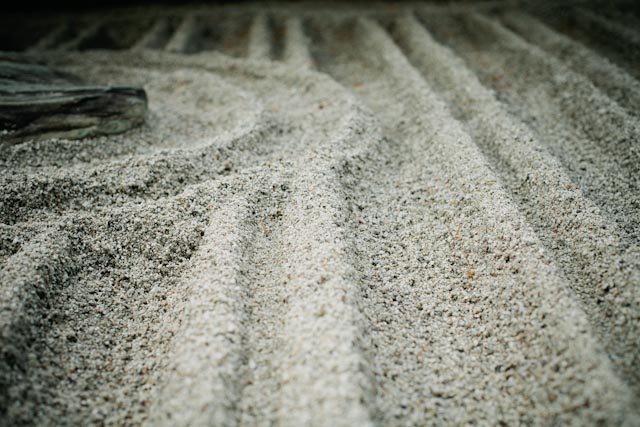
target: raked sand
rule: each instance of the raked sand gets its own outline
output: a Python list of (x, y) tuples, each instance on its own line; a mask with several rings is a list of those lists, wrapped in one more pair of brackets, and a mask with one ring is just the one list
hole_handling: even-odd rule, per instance
[[(0, 425), (291, 426), (550, 425), (640, 425), (640, 143), (638, 60), (632, 53), (638, 29), (612, 16), (600, 16), (602, 32), (580, 32), (593, 16), (582, 9), (567, 17), (533, 15), (495, 6), (436, 7), (383, 6), (373, 9), (246, 6), (171, 10), (150, 20), (137, 38), (121, 30), (123, 13), (72, 21), (81, 29), (67, 34), (57, 26), (35, 43), (30, 56), (100, 83), (143, 84), (150, 100), (146, 125), (122, 135), (74, 141), (54, 140), (0, 146)], [(113, 50), (119, 36), (129, 41), (126, 50)], [(611, 30), (624, 35), (612, 46)]]

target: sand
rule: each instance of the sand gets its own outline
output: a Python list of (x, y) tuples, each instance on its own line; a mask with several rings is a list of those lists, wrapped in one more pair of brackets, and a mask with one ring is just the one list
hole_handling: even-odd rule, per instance
[[(78, 20), (83, 30), (65, 34), (52, 18), (51, 33), (34, 42), (28, 56), (100, 83), (140, 84), (148, 91), (149, 111), (145, 125), (122, 135), (72, 141), (50, 140), (0, 147), (0, 425), (303, 426), (540, 425), (640, 425), (640, 282), (637, 81), (618, 55), (547, 23), (541, 17), (491, 3), (472, 6), (397, 6), (363, 10), (343, 4), (337, 12), (321, 6), (253, 6), (166, 10), (152, 16), (136, 10)], [(145, 15), (144, 31), (121, 22)]]

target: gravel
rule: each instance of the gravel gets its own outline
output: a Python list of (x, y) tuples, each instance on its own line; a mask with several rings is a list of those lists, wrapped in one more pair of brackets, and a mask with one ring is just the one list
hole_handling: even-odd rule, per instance
[[(0, 146), (0, 425), (380, 426), (435, 425), (637, 425), (639, 334), (638, 257), (637, 117), (610, 95), (633, 78), (583, 46), (565, 65), (557, 50), (572, 43), (537, 24), (533, 45), (501, 24), (506, 16), (521, 33), (528, 18), (510, 14), (443, 13), (443, 9), (389, 10), (374, 17), (355, 8), (336, 13), (320, 9), (306, 16), (302, 8), (246, 6), (227, 22), (239, 38), (218, 47), (249, 56), (237, 58), (211, 51), (186, 54), (204, 46), (216, 46), (199, 15), (188, 10), (167, 43), (172, 53), (140, 48), (159, 41), (167, 25), (153, 25), (131, 51), (39, 52), (38, 59), (96, 82), (144, 85), (150, 101), (146, 125), (122, 135), (74, 141), (52, 140)], [(589, 72), (620, 76), (619, 84), (604, 85), (602, 74), (591, 84)], [(575, 69), (579, 57), (590, 59), (587, 75)]]

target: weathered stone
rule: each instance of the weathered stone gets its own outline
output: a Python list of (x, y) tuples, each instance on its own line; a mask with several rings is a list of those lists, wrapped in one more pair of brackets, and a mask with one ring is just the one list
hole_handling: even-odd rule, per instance
[(143, 123), (147, 107), (147, 98), (143, 88), (130, 86), (104, 86), (86, 85), (77, 77), (43, 65), (5, 61), (0, 61), (0, 128), (6, 132), (0, 136), (0, 143), (17, 144), (29, 139), (41, 139), (58, 138), (77, 139), (92, 136), (122, 133)]

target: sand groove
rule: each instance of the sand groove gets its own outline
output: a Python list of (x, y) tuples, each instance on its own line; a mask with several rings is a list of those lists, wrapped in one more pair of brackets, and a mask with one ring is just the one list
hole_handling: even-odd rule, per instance
[(166, 18), (161, 18), (156, 21), (149, 30), (146, 31), (143, 35), (131, 48), (133, 50), (138, 50), (150, 48), (161, 48), (163, 44), (164, 44), (171, 31), (170, 21)]
[(601, 57), (584, 46), (559, 33), (554, 31), (532, 16), (520, 13), (509, 12), (501, 18), (508, 27), (514, 30), (521, 36), (530, 42), (541, 47), (566, 63), (577, 73), (583, 73), (597, 86), (620, 105), (624, 107), (629, 114), (638, 115), (637, 107), (640, 103), (640, 83), (606, 58)]
[(241, 234), (250, 216), (250, 201), (238, 198), (227, 201), (222, 207), (215, 207), (204, 235), (204, 240), (193, 260), (191, 268), (193, 272), (190, 287), (190, 295), (185, 307), (185, 320), (174, 340), (160, 392), (154, 401), (147, 424), (152, 425), (173, 425), (178, 418), (188, 425), (235, 425), (242, 387), (241, 369), (246, 362), (244, 332), (247, 314), (247, 302), (251, 297), (246, 289), (247, 285), (246, 270), (250, 261), (245, 251), (251, 247), (252, 235)]
[[(564, 65), (545, 55), (536, 47), (528, 44), (495, 22), (484, 17), (465, 15), (451, 21), (426, 19), (427, 24), (440, 39), (448, 31), (447, 40), (472, 68), (484, 84), (500, 92), (521, 118), (533, 128), (581, 185), (586, 195), (597, 203), (605, 213), (611, 216), (634, 242), (638, 241), (638, 193), (640, 181), (632, 171), (638, 155), (637, 135), (640, 130), (637, 119), (627, 114), (582, 76), (570, 72)], [(460, 32), (453, 37), (445, 22), (459, 28)], [(575, 98), (584, 100), (576, 103)]]
[(249, 35), (247, 56), (252, 59), (267, 60), (271, 58), (272, 42), (272, 36), (269, 21), (269, 17), (265, 14), (258, 14), (253, 20), (250, 29)]
[(640, 129), (636, 107), (640, 94), (632, 61), (617, 58), (635, 44), (633, 33), (612, 15), (597, 18), (600, 30), (589, 43), (566, 22), (588, 22), (592, 11), (556, 18), (543, 10), (523, 11), (497, 2), (476, 5), (438, 6), (385, 5), (368, 11), (344, 4), (337, 13), (322, 6), (255, 5), (168, 9), (146, 17), (142, 26), (117, 11), (101, 16), (66, 16), (29, 50), (41, 60), (99, 82), (129, 82), (146, 86), (151, 108), (145, 126), (123, 135), (76, 141), (30, 141), (0, 148), (0, 425), (382, 426), (433, 425), (633, 425), (637, 421), (640, 305), (638, 140)]
[(63, 37), (68, 28), (68, 24), (66, 23), (59, 24), (45, 35), (37, 41), (37, 43), (29, 48), (29, 51), (36, 52), (46, 50), (56, 45), (59, 40)]
[[(354, 39), (349, 39), (347, 35), (347, 28), (355, 25), (352, 23), (347, 23), (339, 29), (333, 28), (328, 28), (328, 35), (324, 36), (329, 39), (331, 34), (341, 34), (339, 40), (345, 40), (345, 46), (352, 47), (354, 42), (358, 52), (367, 52), (368, 56), (359, 60), (365, 62), (371, 61), (367, 68), (368, 70), (376, 69), (380, 69), (380, 76), (375, 76), (384, 79), (390, 80), (385, 84), (376, 78), (371, 78), (373, 89), (368, 90), (366, 81), (361, 83), (357, 81), (349, 80), (360, 74), (357, 70), (363, 70), (365, 66), (352, 56), (353, 65), (351, 65), (350, 58), (352, 50), (348, 49), (343, 50), (345, 56), (339, 56), (336, 62), (335, 68), (331, 67), (330, 62), (324, 61), (329, 67), (326, 71), (333, 75), (347, 87), (352, 86), (358, 87), (357, 92), (366, 96), (367, 93), (371, 94), (371, 98), (372, 103), (370, 104), (379, 117), (383, 119), (388, 116), (393, 112), (404, 119), (400, 120), (391, 118), (394, 116), (389, 117), (389, 124), (394, 123), (400, 123), (399, 129), (394, 126), (389, 129), (392, 134), (391, 138), (397, 138), (408, 143), (415, 141), (413, 144), (419, 143), (422, 141), (428, 141), (432, 138), (439, 138), (435, 135), (441, 134), (440, 138), (446, 138), (445, 142), (439, 143), (435, 141), (427, 148), (427, 152), (423, 154), (418, 154), (415, 152), (410, 152), (406, 154), (408, 158), (414, 159), (427, 158), (427, 155), (430, 160), (428, 164), (421, 163), (421, 166), (427, 170), (431, 169), (436, 165), (443, 165), (442, 167), (449, 167), (450, 169), (439, 170), (431, 172), (433, 175), (429, 174), (429, 179), (412, 177), (397, 178), (393, 179), (396, 186), (401, 185), (402, 182), (409, 182), (413, 186), (422, 181), (423, 182), (436, 179), (441, 179), (445, 182), (449, 183), (449, 191), (455, 191), (450, 187), (456, 188), (454, 183), (456, 179), (461, 181), (458, 185), (464, 188), (468, 185), (473, 185), (474, 179), (480, 179), (476, 185), (484, 186), (488, 185), (490, 186), (495, 185), (495, 181), (490, 178), (486, 178), (482, 179), (483, 169), (485, 174), (492, 175), (486, 168), (486, 166), (481, 163), (472, 168), (474, 177), (472, 178), (467, 170), (460, 171), (458, 176), (455, 171), (461, 167), (458, 165), (466, 165), (476, 163), (481, 156), (474, 152), (476, 149), (468, 137), (458, 130), (458, 135), (453, 134), (450, 126), (447, 131), (442, 133), (438, 132), (438, 126), (442, 126), (438, 121), (429, 119), (431, 117), (437, 117), (443, 114), (446, 116), (441, 119), (441, 123), (449, 123), (453, 120), (451, 118), (447, 119), (446, 113), (441, 104), (429, 91), (420, 80), (416, 73), (412, 69), (406, 61), (392, 45), (388, 37), (383, 34), (382, 30), (373, 23), (364, 21), (359, 23), (357, 27), (359, 31), (354, 37)], [(416, 422), (420, 419), (426, 416), (424, 412), (429, 406), (434, 407), (438, 407), (437, 401), (441, 399), (445, 402), (439, 402), (440, 406), (444, 403), (446, 405), (458, 406), (462, 405), (466, 407), (467, 411), (463, 416), (468, 416), (472, 419), (480, 416), (479, 413), (475, 413), (474, 405), (469, 402), (488, 401), (503, 402), (506, 396), (501, 395), (501, 391), (497, 390), (493, 390), (486, 384), (471, 386), (468, 390), (468, 394), (461, 393), (461, 390), (454, 385), (459, 384), (455, 377), (451, 378), (448, 382), (452, 384), (451, 388), (441, 387), (431, 389), (431, 399), (435, 399), (436, 402), (431, 401), (432, 404), (421, 410), (419, 404), (415, 401), (408, 405), (402, 401), (394, 401), (390, 399), (401, 399), (403, 395), (400, 391), (394, 388), (399, 384), (404, 384), (405, 389), (420, 390), (423, 384), (430, 384), (429, 375), (433, 375), (433, 371), (441, 375), (448, 370), (456, 371), (461, 368), (466, 371), (467, 382), (473, 378), (478, 378), (478, 380), (483, 377), (482, 370), (482, 365), (477, 365), (475, 360), (472, 355), (473, 351), (470, 349), (474, 347), (473, 331), (472, 333), (474, 323), (473, 319), (474, 309), (462, 306), (454, 307), (460, 303), (454, 303), (453, 311), (454, 319), (457, 317), (459, 319), (453, 321), (450, 328), (434, 328), (442, 333), (448, 329), (452, 335), (446, 332), (438, 337), (433, 337), (434, 342), (432, 342), (433, 346), (429, 346), (430, 351), (438, 351), (442, 352), (429, 364), (430, 368), (418, 372), (412, 371), (402, 373), (402, 370), (394, 372), (390, 371), (391, 378), (387, 379), (383, 372), (378, 371), (378, 379), (383, 382), (379, 387), (381, 388), (379, 407), (383, 408), (382, 413), (387, 416), (394, 415), (396, 419), (384, 419), (383, 424), (388, 425), (396, 421), (399, 425), (403, 425), (407, 423)], [(440, 294), (436, 293), (433, 300), (437, 301), (443, 298), (447, 298), (448, 293), (457, 288), (460, 280), (464, 283), (464, 278), (468, 278), (471, 273), (475, 278), (476, 271), (474, 266), (475, 262), (482, 264), (495, 272), (485, 271), (484, 274), (488, 274), (494, 277), (493, 282), (495, 287), (502, 280), (506, 289), (513, 287), (519, 280), (523, 280), (522, 284), (532, 298), (535, 293), (527, 284), (527, 279), (522, 278), (518, 279), (518, 276), (523, 273), (521, 269), (527, 270), (529, 275), (533, 271), (537, 271), (541, 274), (547, 274), (546, 279), (540, 281), (537, 286), (545, 283), (545, 289), (540, 296), (550, 292), (559, 295), (564, 295), (560, 299), (564, 301), (567, 305), (567, 309), (571, 310), (574, 314), (574, 320), (578, 317), (582, 318), (582, 325), (579, 329), (586, 327), (586, 319), (583, 313), (580, 313), (580, 307), (574, 304), (566, 290), (562, 280), (553, 270), (542, 266), (548, 264), (549, 261), (540, 260), (538, 265), (525, 267), (528, 262), (534, 262), (533, 260), (540, 257), (537, 255), (532, 255), (538, 251), (533, 243), (535, 239), (529, 231), (527, 239), (531, 239), (531, 249), (532, 253), (524, 258), (531, 261), (519, 260), (522, 262), (517, 269), (511, 270), (502, 277), (502, 273), (496, 273), (503, 268), (498, 264), (491, 267), (488, 266), (493, 264), (493, 261), (487, 261), (492, 258), (486, 254), (487, 259), (484, 259), (484, 256), (480, 255), (481, 258), (471, 261), (465, 253), (465, 249), (452, 247), (448, 250), (445, 249), (439, 265), (439, 262), (434, 260), (434, 256), (438, 254), (438, 249), (431, 247), (424, 255), (433, 261), (430, 262), (435, 262), (435, 266), (442, 268), (443, 273), (452, 267), (443, 267), (449, 264), (449, 260), (454, 265), (459, 262), (463, 264), (453, 270), (454, 275), (450, 277), (450, 274), (446, 273), (435, 274), (434, 280), (436, 289), (440, 290)], [(425, 325), (412, 325), (411, 329), (419, 328), (411, 332), (405, 331), (393, 326), (394, 322), (398, 322), (399, 318), (394, 318), (391, 324), (389, 320), (384, 320), (387, 316), (388, 307), (386, 310), (371, 310), (374, 316), (381, 316), (383, 317), (369, 321), (373, 324), (387, 323), (384, 327), (382, 331), (383, 336), (389, 333), (386, 337), (380, 339), (384, 345), (375, 346), (383, 349), (382, 352), (383, 357), (382, 361), (378, 361), (378, 369), (383, 370), (394, 359), (388, 359), (392, 350), (394, 346), (394, 342), (400, 339), (400, 343), (395, 344), (400, 348), (415, 348), (415, 344), (402, 343), (402, 339), (424, 336), (424, 330), (420, 331), (420, 327), (425, 328)], [(587, 343), (582, 340), (589, 335), (581, 335), (581, 339), (574, 335), (576, 331), (575, 325), (570, 325), (559, 319), (552, 321), (556, 325), (550, 331), (558, 339), (557, 343), (564, 342), (569, 336), (573, 336), (572, 340), (577, 340), (581, 342), (580, 346), (573, 349), (563, 355), (570, 358), (573, 361), (569, 364), (577, 364), (576, 368), (586, 372), (590, 370), (590, 364), (583, 365), (585, 347), (579, 347)], [(453, 216), (450, 220), (452, 224), (445, 223), (438, 227), (438, 218), (447, 218), (448, 215), (441, 213), (434, 213), (434, 217), (429, 217), (430, 221), (429, 227), (436, 230), (440, 229), (444, 232), (444, 236), (453, 236), (456, 241), (459, 237), (460, 233), (473, 232), (470, 230), (465, 231), (461, 230), (463, 223), (459, 225), (455, 223), (461, 219)], [(541, 296), (536, 299), (534, 305), (537, 308), (532, 312), (524, 311), (519, 314), (525, 318), (521, 321), (525, 324), (531, 322), (535, 323), (535, 317), (541, 315), (541, 311), (546, 313), (542, 316), (545, 317), (554, 310), (549, 306), (545, 298)], [(530, 354), (528, 350), (524, 350), (523, 355), (523, 360), (516, 364), (518, 369), (523, 369), (520, 378), (526, 378), (533, 374), (531, 373), (538, 369), (544, 369), (545, 363), (541, 361), (541, 365), (536, 366), (536, 364), (531, 365)], [(475, 205), (475, 209), (470, 207), (470, 212), (474, 212), (484, 204), (490, 206), (495, 206), (491, 210), (492, 213), (487, 215), (487, 224), (483, 230), (484, 238), (492, 239), (487, 235), (495, 225), (492, 218), (501, 223), (499, 219), (495, 218), (496, 213), (494, 210), (496, 205), (495, 200), (478, 201), (476, 201), (479, 205)], [(510, 419), (513, 421), (518, 416), (507, 411), (502, 407), (493, 407), (485, 406), (476, 410), (481, 411), (490, 411), (484, 415), (488, 417), (502, 416), (504, 421), (508, 424)], [(542, 397), (535, 392), (533, 392), (536, 397), (531, 396), (528, 398), (522, 396), (524, 400), (521, 403), (511, 402), (516, 408), (519, 404), (524, 406), (533, 405), (530, 410), (540, 405), (540, 408), (546, 408), (551, 404), (549, 400), (545, 405), (540, 401), (535, 400)], [(372, 289), (380, 289), (384, 291), (396, 293), (406, 291), (412, 287), (408, 284), (394, 284), (382, 282), (379, 287), (375, 286)], [(412, 132), (416, 129), (430, 129), (432, 133), (431, 136), (425, 135), (421, 137), (421, 132), (413, 135), (411, 133), (405, 134), (402, 130), (404, 120), (409, 123), (420, 123), (421, 126), (410, 128)], [(405, 298), (404, 309), (414, 313), (419, 313), (418, 303), (424, 307), (423, 299), (419, 298)], [(461, 348), (461, 353), (458, 363), (458, 368), (453, 368), (443, 363), (450, 360), (452, 354), (447, 352), (456, 348)], [(594, 353), (590, 356), (600, 360), (597, 364), (601, 366), (603, 370), (603, 376), (605, 372), (610, 372), (607, 361), (600, 358), (598, 349), (594, 346)], [(436, 205), (441, 207), (458, 205), (462, 200), (466, 200), (468, 196), (460, 196), (460, 201), (456, 201), (456, 196), (452, 195), (453, 200), (446, 201), (442, 200)], [(478, 190), (476, 194), (480, 195), (487, 194), (491, 194), (492, 199), (495, 199), (501, 191), (497, 187), (490, 190)], [(457, 418), (445, 418), (440, 420), (441, 422), (452, 423), (464, 422), (465, 418), (455, 419)], [(551, 354), (538, 353), (536, 357), (543, 359), (548, 357), (550, 361), (555, 357)], [(501, 196), (504, 200), (498, 204), (508, 210), (506, 206), (510, 205), (505, 196)], [(531, 348), (536, 348), (535, 342), (538, 338), (529, 335), (527, 339), (533, 340), (530, 342)], [(505, 211), (505, 215), (511, 219), (507, 222), (512, 222), (518, 215), (512, 212), (508, 214)], [(391, 272), (387, 272), (383, 277), (391, 278), (400, 276), (400, 274)], [(402, 212), (411, 212), (411, 205), (405, 205), (406, 201), (402, 205)], [(406, 164), (390, 168), (400, 170), (404, 169), (413, 170)], [(618, 379), (611, 384), (612, 390), (618, 389), (621, 385)], [(496, 361), (496, 366), (502, 366), (509, 365), (514, 362), (502, 361)], [(558, 407), (559, 412), (548, 416), (561, 419), (562, 409)], [(438, 420), (443, 413), (436, 412), (431, 414), (434, 420)], [(377, 297), (387, 305), (389, 296), (388, 294), (383, 297)], [(465, 302), (473, 301), (477, 304), (478, 300), (473, 300), (473, 297), (468, 296), (462, 300)], [(429, 394), (418, 399), (418, 401), (429, 402)], [(392, 91), (384, 96), (380, 96), (381, 91), (387, 88)], [(409, 111), (420, 111), (422, 116), (414, 117)], [(487, 393), (487, 395), (474, 396), (475, 392), (471, 390), (482, 390), (482, 394)], [(392, 99), (402, 100), (402, 104), (389, 104)], [(393, 206), (398, 204), (391, 202), (383, 202), (381, 206)], [(408, 368), (412, 365), (406, 361), (402, 363), (397, 364)], [(404, 150), (400, 147), (395, 148), (397, 149), (391, 151), (395, 153), (400, 153)], [(428, 211), (423, 207), (420, 208), (421, 215), (425, 215)], [(462, 285), (466, 292), (474, 293), (465, 285)], [(487, 397), (495, 392), (497, 397), (499, 395), (502, 397), (489, 398)], [(466, 312), (471, 318), (467, 321), (463, 320)], [(393, 192), (384, 191), (380, 191), (379, 194), (393, 194)], [(514, 228), (518, 229), (523, 233), (527, 233), (518, 226), (513, 225)], [(404, 109), (399, 106), (404, 104), (408, 104), (408, 109)], [(467, 141), (465, 142), (457, 142), (464, 145), (456, 147), (456, 142), (456, 141)], [(484, 322), (492, 322), (489, 318), (483, 317)], [(422, 170), (418, 176), (424, 176), (426, 170)], [(403, 352), (398, 350), (395, 354), (399, 357)], [(470, 340), (466, 342), (465, 337), (468, 332)], [(459, 238), (463, 243), (469, 238)], [(449, 412), (445, 410), (444, 413), (449, 414), (453, 416), (453, 412)], [(399, 194), (406, 194), (406, 191), (398, 191)], [(385, 241), (393, 239), (387, 235)], [(472, 253), (478, 254), (477, 250), (471, 250)], [(332, 47), (338, 52), (340, 47)], [(379, 53), (378, 56), (371, 57), (374, 53)], [(496, 230), (497, 236), (501, 235), (500, 231)], [(522, 388), (517, 394), (522, 392), (527, 388)], [(432, 239), (426, 239), (422, 240), (432, 242)], [(378, 104), (377, 108), (375, 108), (378, 102), (383, 102), (383, 104)], [(497, 318), (495, 323), (500, 324), (500, 322)], [(423, 114), (428, 110), (431, 114)], [(473, 201), (469, 201), (470, 205), (474, 205)], [(474, 374), (476, 368), (480, 371)], [(419, 264), (412, 267), (417, 269)], [(437, 154), (440, 150), (444, 151), (440, 154)], [(428, 195), (432, 191), (426, 190)], [(490, 247), (487, 247), (487, 251), (491, 251)], [(449, 242), (454, 245), (458, 242)], [(452, 306), (447, 308), (452, 311)], [(468, 285), (473, 289), (474, 285)], [(553, 399), (553, 397), (547, 396), (547, 398)], [(484, 245), (479, 242), (475, 244)], [(440, 107), (433, 106), (440, 104)], [(427, 122), (420, 122), (427, 119)], [(548, 273), (541, 273), (546, 270)], [(369, 280), (376, 280), (370, 277)], [(577, 368), (580, 364), (583, 367)], [(391, 231), (395, 227), (390, 227)], [(497, 279), (500, 275), (502, 279)], [(439, 160), (434, 161), (435, 157)], [(403, 242), (406, 246), (407, 241)], [(426, 283), (421, 286), (427, 286)], [(590, 347), (595, 344), (589, 344)], [(423, 392), (429, 392), (423, 389)], [(385, 402), (386, 398), (390, 400)], [(455, 159), (454, 163), (450, 162)], [(460, 326), (457, 328), (453, 325)], [(410, 356), (405, 354), (404, 357)], [(471, 359), (465, 360), (466, 357)], [(347, 78), (346, 82), (343, 78)], [(568, 355), (572, 352), (572, 356)], [(420, 242), (417, 246), (420, 247)], [(562, 352), (566, 351), (563, 348)], [(523, 346), (524, 340), (521, 344)], [(330, 46), (328, 49), (332, 49)]]
[[(593, 324), (601, 328), (600, 335), (616, 355), (615, 360), (636, 387), (638, 383), (635, 367), (638, 362), (632, 355), (637, 353), (639, 343), (629, 342), (628, 337), (636, 335), (638, 327), (635, 319), (617, 308), (621, 303), (638, 301), (639, 295), (634, 286), (625, 286), (635, 282), (638, 270), (638, 248), (625, 245), (619, 230), (613, 229), (597, 207), (587, 199), (566, 174), (560, 162), (550, 154), (528, 127), (509, 115), (488, 89), (483, 86), (459, 58), (446, 48), (436, 43), (414, 17), (409, 16), (394, 24), (393, 31), (402, 47), (407, 51), (410, 58), (450, 103), (453, 113), (461, 120), (467, 123), (466, 127), (496, 170), (500, 172), (502, 181), (522, 206), (527, 217), (541, 234), (546, 247), (556, 252), (559, 265), (572, 281), (572, 286), (586, 303)], [(540, 188), (553, 187), (559, 189), (554, 195)], [(618, 266), (626, 265), (630, 268), (607, 268), (611, 263)], [(594, 260), (593, 253), (600, 255)], [(608, 320), (618, 317), (613, 323)]]
[(633, 34), (631, 39), (625, 37), (628, 31), (617, 24), (584, 9), (574, 10), (567, 14), (543, 14), (547, 21), (559, 30), (595, 48), (602, 54), (624, 68), (637, 79), (640, 77), (640, 58), (637, 34)]
[(285, 35), (286, 38), (283, 55), (283, 60), (292, 65), (298, 67), (313, 68), (313, 64), (309, 52), (308, 41), (303, 29), (302, 20), (298, 17), (290, 17), (286, 19), (285, 26), (286, 30)]
[(195, 41), (199, 37), (199, 33), (201, 30), (201, 25), (195, 15), (189, 15), (184, 17), (167, 43), (164, 49), (170, 52), (181, 53), (192, 53), (195, 46)]

